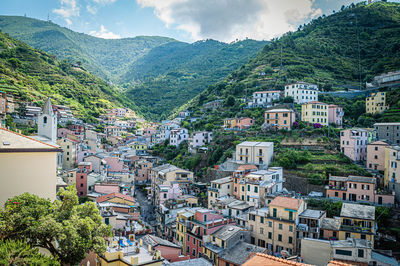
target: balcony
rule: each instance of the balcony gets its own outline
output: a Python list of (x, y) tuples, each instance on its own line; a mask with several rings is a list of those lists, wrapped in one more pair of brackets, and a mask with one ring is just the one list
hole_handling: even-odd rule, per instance
[(334, 190), (347, 191), (347, 187), (343, 186), (338, 186), (328, 185), (324, 188)]
[(340, 230), (349, 231), (360, 233), (374, 233), (372, 228), (358, 226), (348, 225), (343, 225), (342, 223)]
[(208, 191), (218, 192), (218, 189), (216, 188), (210, 187), (209, 186)]

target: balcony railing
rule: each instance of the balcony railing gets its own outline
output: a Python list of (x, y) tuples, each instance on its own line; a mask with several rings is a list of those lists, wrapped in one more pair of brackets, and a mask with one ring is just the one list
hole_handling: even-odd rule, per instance
[(373, 233), (373, 229), (372, 228), (356, 226), (348, 225), (341, 225), (341, 230), (357, 232), (358, 233)]

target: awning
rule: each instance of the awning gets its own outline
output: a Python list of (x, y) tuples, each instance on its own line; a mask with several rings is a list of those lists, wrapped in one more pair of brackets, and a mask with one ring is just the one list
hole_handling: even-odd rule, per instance
[(195, 234), (196, 234), (196, 231), (199, 226), (195, 225), (192, 230), (192, 233)]

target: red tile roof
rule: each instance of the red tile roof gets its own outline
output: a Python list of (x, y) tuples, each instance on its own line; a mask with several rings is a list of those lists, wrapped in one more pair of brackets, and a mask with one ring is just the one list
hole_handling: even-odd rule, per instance
[(279, 196), (277, 197), (269, 203), (269, 205), (282, 207), (290, 209), (297, 210), (303, 201), (304, 200), (300, 199), (292, 198)]
[(253, 256), (242, 265), (245, 266), (254, 266), (265, 265), (284, 266), (288, 266), (286, 265), (295, 266), (311, 266), (308, 264), (306, 264), (288, 260), (265, 254), (261, 253), (257, 253)]
[(134, 202), (135, 201), (133, 197), (119, 193), (114, 192), (97, 198), (96, 201), (99, 203), (106, 201), (110, 199), (117, 198), (125, 199), (125, 200)]

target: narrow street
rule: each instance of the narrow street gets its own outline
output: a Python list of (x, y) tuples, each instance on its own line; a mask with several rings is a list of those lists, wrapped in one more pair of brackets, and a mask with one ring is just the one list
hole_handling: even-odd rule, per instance
[(152, 203), (148, 200), (146, 195), (141, 190), (137, 189), (135, 189), (135, 196), (139, 206), (140, 206), (141, 212), (141, 216), (144, 222), (150, 223), (156, 219), (154, 210), (155, 208), (155, 206), (151, 204)]

